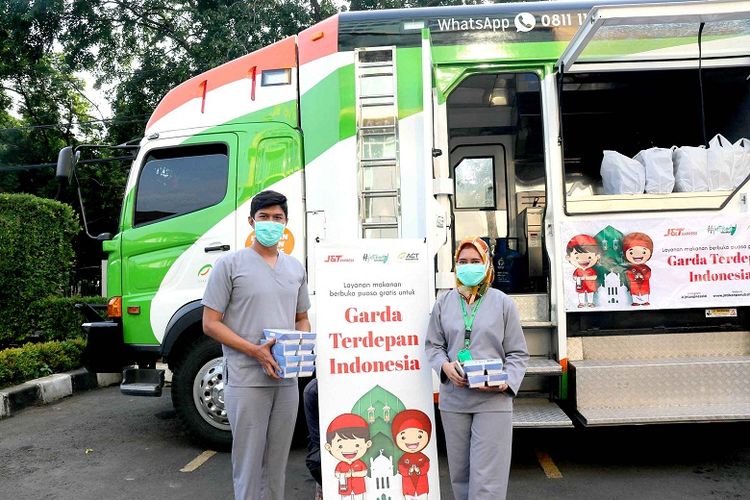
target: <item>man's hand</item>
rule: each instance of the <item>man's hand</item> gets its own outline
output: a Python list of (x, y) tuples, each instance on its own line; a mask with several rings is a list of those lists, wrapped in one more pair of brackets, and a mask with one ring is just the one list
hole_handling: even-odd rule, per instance
[(277, 373), (280, 369), (271, 352), (271, 348), (275, 343), (277, 339), (270, 339), (268, 342), (260, 346), (256, 346), (250, 354), (259, 361), (265, 373), (272, 378), (281, 380), (281, 378)]
[(442, 366), (442, 370), (453, 384), (459, 387), (463, 387), (467, 385), (466, 379), (460, 375), (456, 369), (456, 364), (459, 361), (449, 362), (446, 361)]

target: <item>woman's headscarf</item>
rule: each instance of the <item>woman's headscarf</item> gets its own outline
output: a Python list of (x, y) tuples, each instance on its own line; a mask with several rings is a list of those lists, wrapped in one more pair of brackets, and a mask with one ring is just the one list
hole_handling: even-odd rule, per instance
[(465, 247), (470, 246), (477, 250), (485, 267), (485, 276), (481, 282), (475, 286), (465, 286), (456, 276), (457, 289), (460, 294), (465, 297), (468, 303), (471, 304), (477, 299), (485, 294), (492, 284), (494, 277), (494, 269), (491, 261), (490, 250), (486, 242), (479, 237), (470, 237), (462, 240), (457, 247), (454, 259), (454, 263), (458, 261), (459, 255)]

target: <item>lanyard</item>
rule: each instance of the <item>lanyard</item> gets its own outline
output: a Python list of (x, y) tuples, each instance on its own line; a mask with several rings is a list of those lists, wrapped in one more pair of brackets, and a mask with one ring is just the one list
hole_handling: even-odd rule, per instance
[(465, 328), (465, 334), (464, 345), (467, 350), (470, 345), (470, 337), (475, 317), (482, 302), (485, 296), (480, 297), (480, 298), (474, 305), (470, 316), (468, 315), (466, 307), (464, 298), (459, 294), (459, 299), (461, 306), (462, 312)]

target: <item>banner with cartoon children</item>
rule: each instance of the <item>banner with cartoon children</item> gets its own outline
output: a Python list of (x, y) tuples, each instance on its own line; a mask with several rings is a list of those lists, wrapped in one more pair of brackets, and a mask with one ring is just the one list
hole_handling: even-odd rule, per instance
[(692, 217), (663, 219), (602, 221), (571, 221), (563, 224), (563, 239), (565, 259), (563, 263), (563, 282), (566, 311), (665, 309), (703, 307), (711, 308), (750, 305), (750, 219), (746, 216), (723, 217)]
[(315, 270), (317, 353), (316, 368), (319, 387), (319, 410), (324, 498), (345, 500), (390, 499), (424, 500), (440, 498), (435, 433), (431, 369), (424, 356), (424, 336), (430, 312), (430, 274), (426, 244), (420, 240), (360, 240), (346, 244), (328, 244), (315, 246)]

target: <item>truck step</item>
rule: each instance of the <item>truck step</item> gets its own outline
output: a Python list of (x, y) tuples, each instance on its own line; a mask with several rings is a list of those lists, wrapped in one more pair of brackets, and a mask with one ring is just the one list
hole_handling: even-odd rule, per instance
[(595, 360), (571, 361), (570, 367), (575, 393), (577, 411), (587, 425), (608, 425), (620, 423), (643, 423), (669, 421), (750, 420), (750, 356), (727, 356), (723, 357), (694, 357), (667, 359)]
[(526, 372), (526, 375), (554, 376), (562, 374), (562, 366), (556, 361), (542, 357), (531, 356), (529, 360)]
[(572, 428), (573, 424), (571, 420), (556, 403), (552, 402), (545, 398), (533, 397), (526, 398), (520, 397), (514, 401), (513, 422), (514, 428)]
[(600, 409), (592, 409), (578, 410), (579, 415), (586, 426), (596, 426), (630, 424), (671, 423), (690, 423), (724, 421), (739, 421), (750, 420), (750, 403), (740, 404), (693, 405), (685, 406), (628, 408)]
[(160, 397), (165, 381), (165, 370), (157, 369), (128, 368), (123, 371), (123, 379), (120, 388), (122, 394), (135, 396), (156, 397)]

